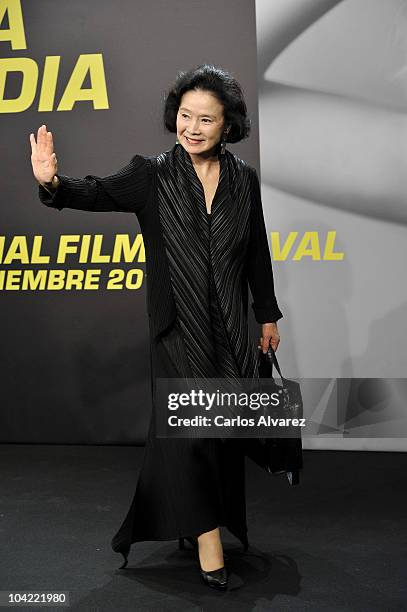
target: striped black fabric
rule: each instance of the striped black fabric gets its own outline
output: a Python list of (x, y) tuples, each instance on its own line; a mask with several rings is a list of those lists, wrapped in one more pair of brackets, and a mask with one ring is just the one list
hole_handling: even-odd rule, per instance
[(220, 174), (218, 186), (211, 207), (211, 213), (207, 212), (203, 187), (198, 177), (188, 152), (180, 145), (158, 156), (158, 196), (160, 216), (178, 319), (185, 341), (188, 357), (195, 377), (224, 377), (232, 378), (251, 377), (256, 374), (255, 347), (249, 336), (244, 288), (247, 283), (245, 265), (250, 229), (250, 177), (244, 163), (229, 152), (219, 156), (220, 162)]
[(247, 540), (245, 497), (244, 440), (162, 438), (156, 434), (157, 403), (154, 388), (158, 377), (212, 377), (243, 378), (256, 376), (256, 343), (251, 342), (247, 321), (248, 285), (253, 295), (252, 307), (258, 324), (282, 318), (274, 292), (273, 274), (263, 213), (258, 179), (255, 170), (229, 151), (220, 156), (220, 178), (209, 215), (206, 209), (204, 191), (189, 155), (180, 144), (171, 149), (153, 157), (135, 155), (126, 166), (114, 174), (104, 177), (89, 175), (82, 179), (59, 175), (61, 184), (53, 195), (39, 185), (39, 197), (45, 205), (61, 210), (67, 208), (97, 212), (113, 211), (135, 213), (139, 221), (146, 249), (147, 269), (147, 305), (150, 329), (150, 357), (153, 407), (143, 462), (132, 503), (124, 521), (112, 540), (112, 549), (127, 555), (132, 542), (147, 540), (170, 540), (182, 536), (199, 534), (224, 524), (246, 546)]
[[(163, 227), (169, 228), (166, 241), (170, 241), (175, 222), (185, 223), (185, 237), (195, 236), (190, 230), (191, 219), (181, 218), (182, 214), (196, 212), (200, 200), (200, 217), (195, 219), (196, 229), (205, 232), (210, 230), (205, 227), (206, 207), (202, 209), (203, 189), (191, 163), (190, 157), (179, 144), (157, 156), (134, 155), (128, 164), (112, 175), (102, 177), (94, 175), (77, 178), (59, 174), (60, 185), (53, 195), (38, 184), (38, 195), (43, 204), (61, 211), (66, 208), (96, 212), (127, 212), (136, 214), (141, 227), (147, 256), (147, 303), (151, 336), (157, 339), (170, 328), (176, 317), (176, 309), (163, 237)], [(242, 357), (243, 339), (240, 334), (239, 325), (245, 319), (231, 306), (236, 292), (242, 296), (243, 311), (247, 310), (247, 293), (249, 284), (254, 299), (252, 306), (257, 323), (276, 321), (283, 317), (278, 305), (274, 290), (274, 279), (263, 212), (259, 182), (256, 171), (227, 150), (222, 162), (223, 172), (212, 210), (211, 255), (213, 278), (223, 314), (223, 322), (230, 338), (240, 339), (242, 346), (235, 345), (238, 356)], [(243, 286), (231, 286), (229, 282), (239, 277)], [(243, 254), (245, 255), (246, 281), (241, 269)], [(183, 204), (191, 206), (194, 199), (196, 206), (189, 211)], [(172, 184), (165, 188), (165, 176)], [(240, 371), (245, 370), (244, 359)], [(166, 196), (173, 200), (165, 203)], [(246, 245), (247, 233), (251, 237)]]

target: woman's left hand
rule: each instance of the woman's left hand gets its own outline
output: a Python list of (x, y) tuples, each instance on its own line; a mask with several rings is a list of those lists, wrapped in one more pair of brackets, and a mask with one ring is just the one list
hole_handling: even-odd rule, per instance
[(276, 351), (280, 341), (280, 338), (277, 326), (277, 322), (271, 322), (262, 324), (262, 336), (260, 339), (260, 345), (257, 347), (262, 349), (263, 353), (266, 353), (270, 346)]

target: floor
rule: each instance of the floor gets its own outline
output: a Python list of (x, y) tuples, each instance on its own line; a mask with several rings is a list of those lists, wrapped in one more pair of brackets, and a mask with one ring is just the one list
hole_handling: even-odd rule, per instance
[[(110, 549), (110, 540), (123, 519), (133, 495), (143, 452), (141, 447), (98, 446), (0, 445), (1, 478), (0, 487), (0, 591), (68, 591), (70, 611), (215, 611), (219, 610), (248, 611), (354, 611), (363, 612), (407, 610), (407, 477), (407, 453), (304, 450), (304, 466), (300, 485), (291, 487), (284, 475), (271, 476), (247, 460), (247, 503), (250, 549), (244, 554), (237, 540), (223, 529), (224, 546), (229, 555), (230, 584), (227, 593), (217, 593), (201, 582), (193, 552), (177, 550), (177, 542), (146, 542), (133, 544), (127, 569), (119, 570), (123, 558)], [(30, 610), (56, 610), (60, 607), (29, 606)]]

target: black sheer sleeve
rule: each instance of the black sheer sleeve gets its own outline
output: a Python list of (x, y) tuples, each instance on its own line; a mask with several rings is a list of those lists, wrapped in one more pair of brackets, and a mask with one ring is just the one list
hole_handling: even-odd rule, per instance
[(260, 186), (256, 170), (250, 166), (251, 184), (250, 239), (247, 257), (247, 264), (248, 280), (251, 292), (254, 300), (252, 306), (257, 323), (263, 323), (274, 322), (283, 317), (278, 305), (274, 290), (274, 282), (271, 258), (268, 243), (267, 232), (265, 224), (262, 204)]
[(55, 208), (60, 211), (64, 208), (68, 208), (96, 212), (108, 212), (112, 211), (138, 213), (146, 205), (149, 195), (152, 169), (149, 160), (140, 155), (135, 155), (126, 166), (111, 175), (103, 177), (88, 175), (83, 178), (74, 178), (57, 173), (60, 183), (57, 189), (51, 193), (40, 184), (38, 194), (41, 202), (47, 206)]

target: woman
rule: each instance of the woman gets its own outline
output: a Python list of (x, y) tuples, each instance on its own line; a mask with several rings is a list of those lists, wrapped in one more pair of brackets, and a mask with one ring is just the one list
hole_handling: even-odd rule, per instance
[(37, 140), (30, 134), (33, 172), (39, 184), (39, 197), (44, 204), (60, 210), (67, 207), (81, 210), (134, 212), (138, 217), (146, 250), (147, 284), (153, 409), (142, 467), (133, 501), (125, 519), (112, 541), (112, 549), (123, 554), (125, 568), (131, 544), (137, 541), (178, 539), (181, 548), (186, 537), (197, 549), (202, 577), (209, 586), (225, 589), (227, 582), (219, 526), (224, 525), (247, 547), (247, 535), (244, 480), (244, 446), (242, 440), (156, 438), (156, 377), (253, 377), (257, 374), (256, 351), (250, 340), (247, 319), (248, 283), (254, 298), (253, 307), (256, 319), (262, 325), (261, 346), (265, 353), (270, 345), (275, 351), (279, 343), (277, 320), (282, 317), (274, 292), (273, 274), (256, 170), (226, 149), (226, 142), (237, 142), (248, 136), (250, 123), (240, 85), (230, 74), (213, 66), (203, 65), (188, 72), (179, 74), (165, 101), (164, 122), (167, 129), (177, 134), (176, 145), (157, 156), (134, 155), (129, 164), (114, 174), (103, 178), (91, 175), (79, 180), (58, 173), (51, 132), (47, 132), (45, 124), (38, 129)]

